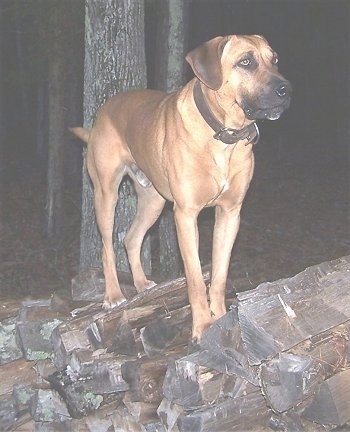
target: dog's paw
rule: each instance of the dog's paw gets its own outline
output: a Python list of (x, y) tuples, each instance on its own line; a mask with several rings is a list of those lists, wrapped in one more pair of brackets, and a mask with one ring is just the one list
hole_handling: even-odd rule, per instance
[(149, 289), (157, 285), (157, 283), (151, 280), (147, 280), (145, 286), (144, 290), (145, 289)]
[(116, 301), (112, 301), (105, 299), (102, 305), (102, 307), (104, 310), (108, 310), (112, 309), (117, 306), (118, 306), (127, 300), (125, 299), (118, 300)]
[(141, 292), (149, 289), (157, 285), (157, 283), (151, 280), (145, 279), (147, 280), (142, 281), (142, 283), (138, 283), (134, 282), (136, 288), (138, 292)]

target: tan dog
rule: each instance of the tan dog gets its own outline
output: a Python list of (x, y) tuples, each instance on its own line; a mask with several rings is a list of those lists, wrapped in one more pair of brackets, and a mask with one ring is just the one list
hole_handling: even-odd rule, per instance
[[(108, 100), (99, 111), (92, 131), (73, 127), (72, 132), (88, 143), (87, 166), (94, 188), (96, 218), (103, 242), (102, 260), (106, 284), (104, 307), (110, 307), (124, 300), (117, 278), (112, 237), (118, 186), (123, 176), (127, 174), (133, 179), (138, 197), (138, 210), (134, 221), (124, 241), (136, 288), (140, 291), (155, 285), (145, 277), (140, 260), (140, 250), (144, 235), (160, 215), (166, 199), (174, 202), (174, 213), (180, 249), (184, 264), (193, 319), (192, 338), (197, 342), (206, 328), (225, 313), (225, 288), (231, 251), (239, 226), (241, 206), (253, 174), (254, 165), (253, 144), (258, 138), (257, 119), (277, 119), (290, 103), (291, 85), (278, 73), (276, 54), (262, 36), (233, 36), (212, 39), (190, 52), (186, 58), (195, 73), (195, 78), (177, 92), (170, 94), (158, 91), (140, 90), (121, 93)], [(202, 208), (216, 206), (213, 241), (211, 282), (208, 295), (202, 275), (198, 251), (198, 235), (197, 218)]]

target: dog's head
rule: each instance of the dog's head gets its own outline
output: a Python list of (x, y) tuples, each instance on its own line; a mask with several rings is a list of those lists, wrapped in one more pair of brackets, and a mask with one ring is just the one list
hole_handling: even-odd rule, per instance
[(186, 58), (198, 79), (206, 86), (218, 92), (222, 101), (229, 106), (235, 104), (239, 106), (249, 120), (266, 119), (274, 120), (279, 118), (283, 111), (289, 107), (292, 89), (291, 84), (277, 70), (278, 57), (276, 53), (262, 36), (233, 36), (217, 37), (203, 44), (189, 53)]

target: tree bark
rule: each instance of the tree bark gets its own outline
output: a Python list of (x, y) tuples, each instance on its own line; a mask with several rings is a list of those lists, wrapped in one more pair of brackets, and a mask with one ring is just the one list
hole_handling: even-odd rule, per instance
[[(146, 88), (146, 67), (144, 47), (144, 4), (142, 0), (87, 0), (85, 24), (86, 28), (85, 43), (84, 110), (84, 121), (85, 127), (91, 127), (97, 110), (107, 99), (118, 92), (136, 88)], [(84, 162), (83, 174), (82, 219), (80, 257), (80, 266), (81, 270), (88, 267), (100, 267), (101, 263), (100, 253), (101, 249), (101, 240), (96, 225), (93, 204), (93, 195), (91, 185)], [(117, 251), (117, 266), (119, 270), (128, 271), (129, 267), (122, 242), (129, 224), (132, 221), (136, 204), (136, 198), (129, 181), (124, 181), (120, 188), (119, 202), (117, 208), (114, 240)], [(144, 242), (143, 253), (143, 265), (146, 273), (150, 273), (150, 243), (149, 238)]]
[[(2, 212), (3, 204), (3, 184), (4, 176), (3, 172), (4, 166), (3, 160), (4, 154), (4, 133), (3, 106), (3, 97), (0, 97), (0, 236), (3, 228), (3, 216)], [(3, 55), (2, 50), (3, 30), (2, 9), (2, 5), (0, 2), (0, 95), (3, 95), (3, 72), (2, 67), (3, 63), (2, 60)]]
[(64, 177), (64, 154), (65, 126), (65, 98), (66, 70), (64, 36), (65, 9), (59, 1), (55, 1), (52, 6), (51, 17), (52, 41), (49, 53), (49, 143), (47, 193), (46, 211), (47, 217), (47, 231), (49, 238), (54, 238), (61, 234), (63, 226), (63, 199)]
[[(157, 0), (156, 4), (158, 16), (158, 21), (157, 34), (155, 78), (156, 87), (161, 90), (171, 92), (178, 90), (184, 83), (184, 57), (187, 49), (188, 19), (188, 8), (189, 4), (184, 0)], [(170, 206), (166, 205), (161, 217), (159, 227), (160, 270), (162, 276), (168, 278), (178, 277), (182, 270), (182, 261), (179, 250), (173, 212)]]

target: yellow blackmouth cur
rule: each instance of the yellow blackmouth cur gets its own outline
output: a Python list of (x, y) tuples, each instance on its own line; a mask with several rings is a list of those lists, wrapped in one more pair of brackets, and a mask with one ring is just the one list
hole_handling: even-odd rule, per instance
[[(87, 166), (94, 188), (95, 212), (103, 243), (102, 258), (106, 285), (104, 307), (111, 307), (125, 300), (118, 283), (112, 237), (118, 185), (126, 173), (133, 179), (138, 197), (138, 210), (132, 225), (124, 240), (136, 289), (141, 291), (155, 285), (145, 275), (140, 262), (140, 249), (145, 234), (159, 216), (166, 200), (174, 201), (174, 213), (179, 244), (184, 265), (193, 320), (192, 327), (192, 342), (198, 342), (206, 328), (225, 313), (225, 288), (231, 251), (239, 228), (241, 206), (252, 177), (254, 168), (253, 144), (258, 140), (259, 134), (255, 121), (259, 119), (277, 120), (290, 103), (291, 85), (277, 70), (278, 56), (262, 36), (242, 36), (232, 35), (212, 39), (190, 52), (186, 58), (196, 76), (180, 90), (171, 94), (150, 90), (138, 90), (121, 93), (108, 100), (98, 112), (93, 128), (89, 130), (78, 127), (70, 130), (87, 143)], [(204, 207), (215, 207), (211, 279), (208, 297), (202, 275), (198, 251), (198, 237), (197, 216)]]

